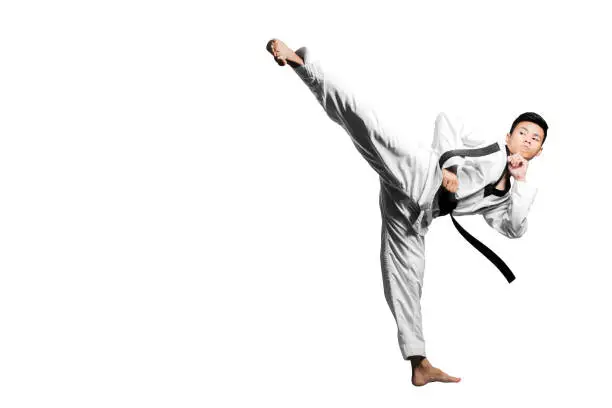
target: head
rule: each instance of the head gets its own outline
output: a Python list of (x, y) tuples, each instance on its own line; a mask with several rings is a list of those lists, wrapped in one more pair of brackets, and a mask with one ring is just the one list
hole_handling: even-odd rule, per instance
[(527, 112), (518, 116), (512, 124), (510, 132), (506, 136), (506, 144), (511, 154), (520, 153), (525, 159), (530, 160), (542, 153), (542, 146), (546, 138), (548, 126), (542, 117), (536, 113), (531, 112)]

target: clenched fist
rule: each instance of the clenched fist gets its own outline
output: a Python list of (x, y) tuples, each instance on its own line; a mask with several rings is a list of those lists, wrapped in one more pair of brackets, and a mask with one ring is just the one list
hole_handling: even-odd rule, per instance
[(442, 185), (447, 191), (454, 193), (456, 193), (458, 188), (458, 177), (453, 173), (445, 169), (442, 169), (443, 176)]
[(526, 173), (528, 165), (528, 161), (519, 154), (517, 153), (508, 157), (508, 169), (511, 175), (516, 180), (525, 181)]

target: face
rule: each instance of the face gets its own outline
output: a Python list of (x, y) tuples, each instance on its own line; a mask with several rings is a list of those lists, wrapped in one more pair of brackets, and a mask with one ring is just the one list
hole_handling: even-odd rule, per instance
[(511, 154), (520, 153), (525, 159), (530, 160), (541, 153), (544, 133), (543, 129), (538, 125), (531, 122), (524, 121), (517, 124), (512, 133), (508, 133), (506, 137), (506, 143)]

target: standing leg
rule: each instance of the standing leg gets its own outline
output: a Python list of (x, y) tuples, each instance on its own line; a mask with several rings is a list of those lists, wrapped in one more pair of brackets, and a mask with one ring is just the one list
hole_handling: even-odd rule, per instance
[(380, 205), (382, 220), (381, 245), (381, 266), (385, 296), (388, 305), (396, 321), (399, 346), (404, 359), (410, 360), (412, 364), (412, 383), (418, 387), (434, 381), (447, 382), (460, 382), (459, 378), (450, 376), (439, 369), (432, 366), (425, 356), (425, 345), (420, 301), (423, 287), (425, 263), (425, 249), (424, 234), (420, 233), (406, 220), (410, 218), (410, 212), (398, 211), (401, 207), (398, 202), (398, 197), (393, 190), (381, 183)]
[(425, 247), (424, 236), (418, 234), (400, 218), (394, 216), (386, 211), (389, 207), (387, 190), (381, 184), (381, 213), (382, 217), (381, 248), (380, 258), (385, 298), (397, 324), (397, 333), (400, 350), (404, 359), (416, 356), (425, 356), (425, 342), (423, 332), (420, 299), (421, 299), (425, 264)]

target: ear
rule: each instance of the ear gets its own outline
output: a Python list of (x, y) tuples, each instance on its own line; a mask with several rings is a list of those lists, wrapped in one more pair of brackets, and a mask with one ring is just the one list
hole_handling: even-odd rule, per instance
[(511, 134), (509, 133), (507, 133), (506, 138), (506, 144), (509, 144), (511, 138)]

